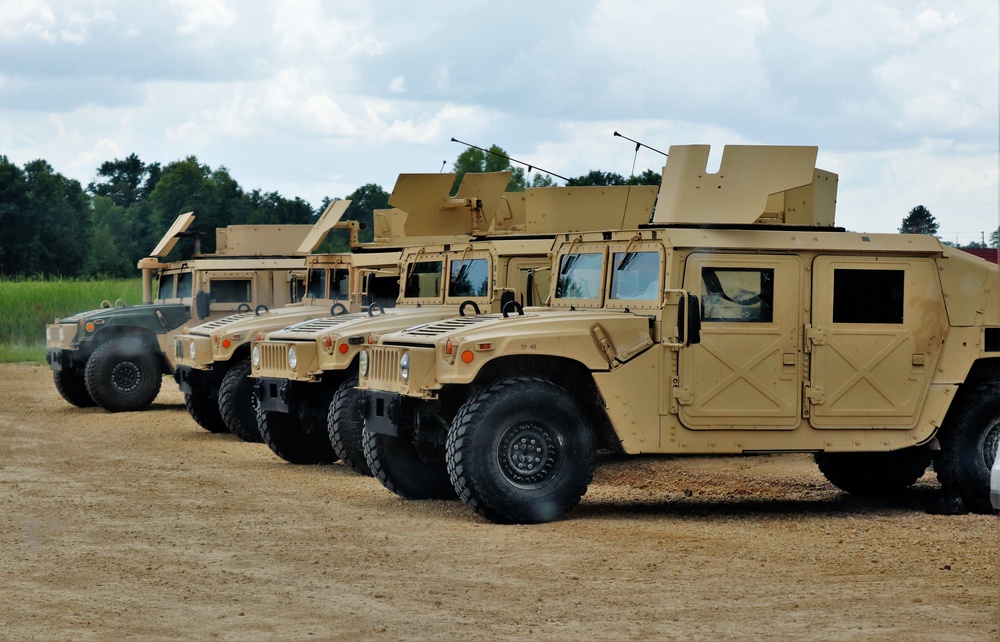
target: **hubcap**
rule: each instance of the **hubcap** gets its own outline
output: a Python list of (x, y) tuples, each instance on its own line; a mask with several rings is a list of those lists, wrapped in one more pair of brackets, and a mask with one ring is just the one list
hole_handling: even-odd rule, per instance
[(504, 477), (515, 486), (531, 489), (543, 486), (550, 481), (560, 462), (560, 450), (558, 440), (550, 429), (542, 423), (526, 422), (511, 427), (502, 435), (498, 449), (498, 461)]
[(142, 372), (138, 365), (130, 361), (122, 361), (115, 364), (111, 373), (111, 382), (115, 389), (120, 392), (125, 394), (133, 392), (141, 386), (142, 382)]

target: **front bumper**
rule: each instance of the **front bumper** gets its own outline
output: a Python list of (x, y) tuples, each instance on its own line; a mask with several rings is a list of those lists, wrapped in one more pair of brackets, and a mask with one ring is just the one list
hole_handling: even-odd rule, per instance
[(49, 348), (46, 353), (46, 361), (53, 372), (59, 372), (65, 369), (73, 369), (73, 351), (56, 348)]
[(175, 370), (174, 374), (174, 378), (181, 392), (187, 394), (193, 393), (193, 389), (191, 382), (193, 375), (191, 366), (182, 365), (178, 365)]

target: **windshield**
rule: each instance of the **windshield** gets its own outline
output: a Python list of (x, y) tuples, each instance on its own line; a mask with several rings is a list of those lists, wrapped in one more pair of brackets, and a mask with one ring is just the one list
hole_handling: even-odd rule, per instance
[(179, 274), (178, 273), (176, 298), (188, 298), (192, 296), (193, 276), (193, 272), (184, 272)]
[(174, 274), (162, 274), (159, 280), (157, 292), (157, 299), (166, 299), (173, 298), (174, 294), (175, 279), (176, 275)]
[(331, 270), (330, 281), (330, 298), (340, 300), (348, 299), (350, 295), (350, 270), (339, 268)]
[(459, 261), (453, 261), (451, 265), (448, 292), (448, 297), (484, 297), (488, 295), (490, 279), (488, 261), (484, 258), (479, 258)]
[(405, 298), (418, 298), (439, 297), (441, 293), (442, 261), (425, 261), (413, 263), (408, 266), (404, 294)]
[(562, 298), (595, 299), (599, 297), (602, 289), (601, 281), (603, 262), (603, 254), (597, 253), (588, 253), (584, 254), (567, 254), (560, 258), (560, 269), (557, 283), (556, 298)]
[(326, 287), (327, 269), (313, 269), (309, 272), (306, 296), (313, 298), (325, 298), (326, 292)]
[(660, 264), (658, 252), (634, 252), (622, 253), (613, 253), (610, 299), (647, 300), (657, 300), (659, 296), (659, 268)]

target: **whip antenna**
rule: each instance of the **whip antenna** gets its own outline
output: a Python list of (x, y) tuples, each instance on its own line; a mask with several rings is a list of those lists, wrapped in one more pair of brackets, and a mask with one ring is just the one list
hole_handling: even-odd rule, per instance
[(529, 175), (532, 170), (536, 170), (566, 181), (567, 185), (578, 185), (574, 180), (536, 166), (487, 149), (470, 144), (452, 137), (450, 142), (455, 142), (484, 152), (504, 159), (510, 162), (519, 164), (527, 167)]

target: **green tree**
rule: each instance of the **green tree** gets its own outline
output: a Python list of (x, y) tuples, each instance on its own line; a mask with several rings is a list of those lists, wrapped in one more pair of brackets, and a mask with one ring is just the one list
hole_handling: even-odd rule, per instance
[(87, 273), (91, 275), (103, 275), (119, 277), (133, 276), (135, 272), (136, 260), (122, 249), (131, 246), (130, 229), (127, 220), (126, 209), (116, 204), (111, 197), (103, 196), (93, 196), (91, 213), (92, 221), (92, 249), (87, 258)]
[(936, 220), (929, 210), (921, 204), (910, 210), (909, 214), (903, 220), (898, 232), (906, 234), (917, 234), (936, 235), (938, 230), (938, 224)]
[(451, 194), (456, 194), (465, 174), (471, 172), (475, 173), (509, 171), (513, 174), (505, 191), (525, 191), (525, 174), (522, 168), (513, 168), (506, 151), (496, 145), (492, 145), (487, 152), (476, 148), (469, 148), (460, 153), (453, 166), (456, 177), (452, 187)]
[(989, 241), (989, 247), (994, 248), (1000, 248), (1000, 228), (990, 234)]

